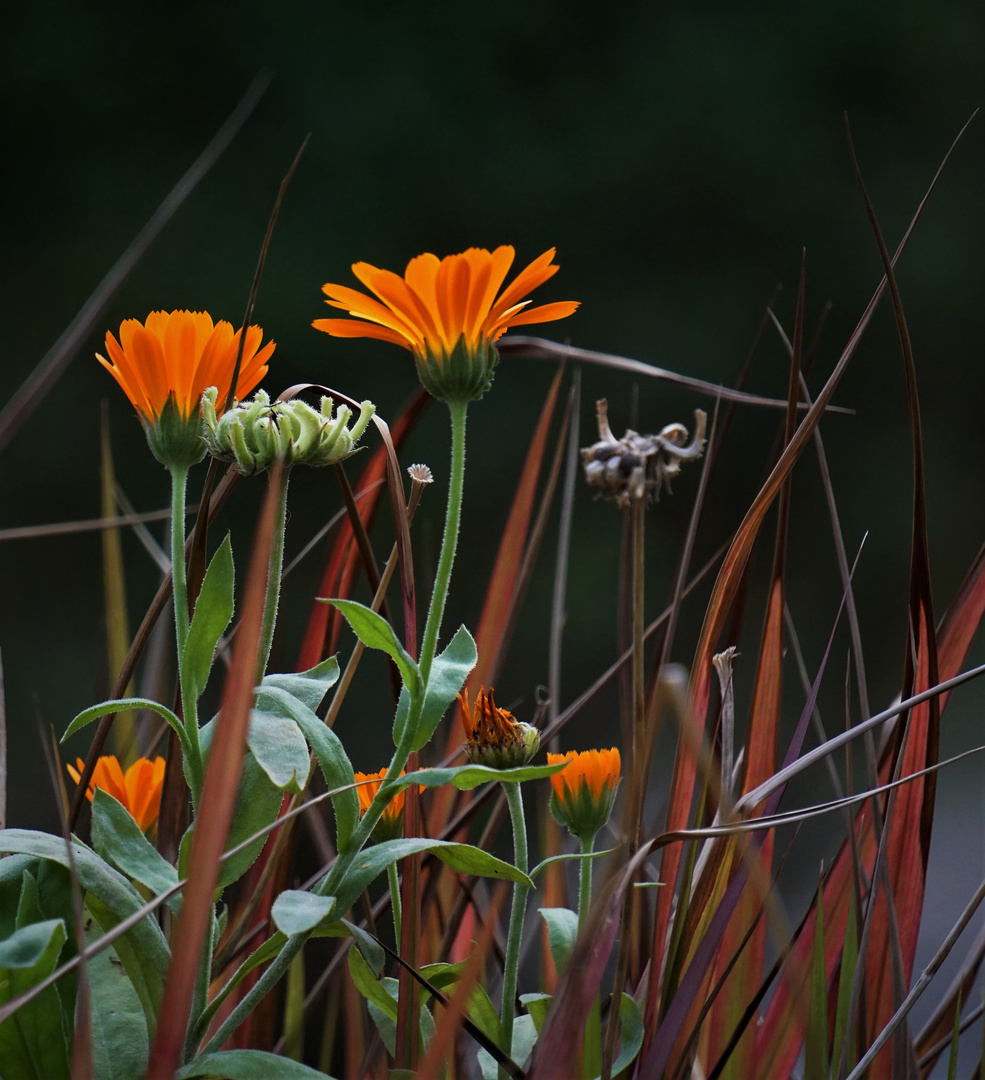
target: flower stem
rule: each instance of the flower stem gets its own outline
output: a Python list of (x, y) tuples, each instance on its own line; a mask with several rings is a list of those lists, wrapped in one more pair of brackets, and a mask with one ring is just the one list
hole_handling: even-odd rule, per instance
[(396, 944), (399, 949), (401, 937), (401, 909), (400, 886), (395, 862), (390, 862), (387, 867), (388, 881), (391, 900), (391, 907)]
[(185, 557), (185, 522), (188, 467), (184, 465), (171, 465), (170, 469), (172, 478), (171, 551), (174, 614), (175, 618), (177, 659), (183, 724), (187, 734), (191, 753), (187, 755), (184, 766), (193, 804), (197, 806), (203, 780), (197, 716), (197, 701), (188, 691), (188, 681), (186, 677), (185, 653), (190, 627), (188, 603), (187, 575)]
[(578, 927), (580, 931), (584, 924), (591, 903), (592, 871), (593, 858), (588, 857), (592, 855), (596, 833), (580, 836), (581, 851), (583, 858), (579, 861), (579, 892), (578, 915)]
[(261, 682), (266, 670), (270, 655), (278, 611), (281, 582), (282, 576), (287, 504), (290, 468), (285, 468), (279, 479), (271, 472), (270, 483), (279, 483), (280, 489), (276, 506), (265, 603), (262, 621), (257, 674), (257, 685)]
[(449, 403), (452, 428), (452, 449), (450, 481), (442, 546), (422, 644), (419, 665), (423, 680), (426, 687), (435, 653), (458, 541), (464, 480), (466, 419), (467, 402)]
[[(501, 1014), (501, 1047), (507, 1054), (511, 1054), (519, 958), (528, 888), (517, 881), (514, 887), (504, 966)], [(504, 783), (503, 786), (513, 825), (514, 853), (514, 865), (525, 874), (528, 870), (527, 840), (521, 790), (519, 783)], [(500, 1069), (501, 1080), (506, 1076)]]

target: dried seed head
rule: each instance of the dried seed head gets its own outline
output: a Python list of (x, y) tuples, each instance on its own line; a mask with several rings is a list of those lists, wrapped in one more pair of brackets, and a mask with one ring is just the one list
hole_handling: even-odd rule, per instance
[(418, 463), (408, 467), (407, 471), (410, 478), (413, 482), (420, 484), (429, 484), (433, 482), (433, 476), (430, 469), (426, 464)]
[(657, 501), (663, 487), (670, 491), (670, 482), (678, 474), (682, 462), (699, 458), (703, 452), (705, 440), (706, 413), (695, 409), (695, 434), (689, 444), (687, 428), (678, 423), (668, 425), (655, 435), (642, 435), (628, 429), (620, 440), (615, 438), (608, 424), (606, 399), (597, 401), (599, 441), (581, 450), (584, 473), (589, 485), (600, 488), (604, 497), (612, 498), (620, 509), (627, 508), (634, 500)]

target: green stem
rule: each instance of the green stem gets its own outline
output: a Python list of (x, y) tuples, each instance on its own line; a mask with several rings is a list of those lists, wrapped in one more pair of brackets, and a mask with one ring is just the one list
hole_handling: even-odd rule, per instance
[(396, 863), (392, 862), (387, 865), (388, 880), (391, 900), (391, 906), (396, 944), (399, 950), (401, 936), (401, 909), (400, 886), (397, 872)]
[(257, 683), (261, 682), (268, 664), (272, 645), (278, 610), (282, 575), (288, 491), (290, 472), (289, 467), (284, 470), (279, 482), (280, 486), (275, 514), (267, 584), (267, 589), (261, 629), (261, 634), (258, 658)]
[[(507, 1054), (511, 1054), (519, 958), (528, 888), (517, 881), (514, 887), (504, 966), (501, 1017), (501, 1047)], [(514, 845), (514, 862), (517, 868), (526, 874), (528, 870), (527, 840), (521, 790), (519, 783), (502, 783), (512, 820)], [(506, 1077), (501, 1068), (501, 1078)]]
[(455, 556), (459, 531), (464, 480), (466, 420), (467, 402), (449, 403), (452, 427), (452, 449), (450, 482), (442, 546), (422, 644), (419, 665), (423, 680), (426, 687), (435, 653)]
[(592, 855), (596, 833), (580, 836), (581, 852), (583, 857), (579, 863), (579, 893), (578, 916), (578, 927), (580, 931), (584, 924), (590, 907), (592, 883), (592, 869), (593, 859), (588, 856)]
[(177, 654), (182, 717), (191, 752), (186, 757), (184, 765), (193, 805), (197, 806), (202, 784), (202, 767), (197, 716), (197, 701), (187, 691), (188, 683), (185, 670), (185, 651), (190, 628), (185, 550), (185, 525), (188, 466), (173, 464), (170, 468), (172, 479), (171, 552), (173, 593)]

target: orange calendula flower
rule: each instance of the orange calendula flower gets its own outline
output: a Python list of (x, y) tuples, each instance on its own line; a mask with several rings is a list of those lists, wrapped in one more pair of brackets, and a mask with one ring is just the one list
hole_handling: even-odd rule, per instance
[[(97, 360), (113, 375), (139, 413), (155, 456), (166, 464), (193, 464), (206, 453), (201, 438), (200, 400), (204, 391), (214, 385), (224, 398), (233, 373), (242, 330), (234, 332), (231, 324), (222, 320), (215, 323), (209, 313), (174, 310), (150, 312), (144, 324), (134, 318), (121, 322), (119, 340), (107, 331), (105, 343), (109, 359), (97, 353)], [(271, 341), (261, 348), (262, 328), (255, 326), (248, 327), (240, 372), (234, 394), (241, 400), (259, 383), (268, 370), (267, 363), (276, 345)]]
[(621, 773), (621, 757), (617, 747), (606, 750), (572, 751), (562, 754), (547, 754), (548, 764), (569, 762), (563, 770), (550, 776), (552, 788), (551, 809), (555, 819), (578, 837), (594, 836), (609, 819)]
[[(405, 791), (401, 790), (390, 801), (373, 831), (373, 838), (378, 842), (391, 839), (397, 839), (403, 837), (403, 816), (405, 797)], [(359, 785), (356, 790), (358, 796), (361, 816), (365, 814), (376, 795), (388, 770), (384, 768), (376, 772), (367, 774), (359, 771), (354, 773), (354, 779)], [(405, 775), (404, 769), (400, 775)]]
[[(165, 769), (165, 759), (159, 756), (152, 761), (146, 758), (140, 758), (124, 772), (116, 756), (103, 756), (98, 759), (86, 794), (91, 803), (95, 788), (100, 787), (121, 803), (134, 819), (143, 833), (155, 826), (159, 813)], [(68, 763), (67, 770), (74, 781), (79, 782), (84, 765), (82, 759), (77, 759), (77, 769)]]
[(553, 302), (530, 309), (524, 297), (551, 277), (559, 268), (553, 261), (555, 249), (548, 250), (519, 273), (504, 290), (503, 284), (514, 259), (514, 248), (505, 244), (492, 251), (476, 248), (440, 259), (430, 252), (410, 260), (403, 277), (361, 261), (352, 265), (353, 273), (378, 299), (349, 287), (327, 283), (322, 287), (330, 305), (361, 319), (315, 319), (313, 327), (339, 337), (371, 337), (401, 345), (413, 352), (421, 382), (434, 396), (450, 402), (465, 402), (478, 399), (489, 388), (498, 358), (494, 343), (511, 327), (557, 320), (571, 315), (579, 305), (575, 301)]
[(495, 705), (492, 687), (487, 693), (481, 686), (476, 699), (470, 710), (467, 690), (458, 694), (466, 738), (465, 753), (472, 763), (499, 769), (517, 767), (527, 764), (539, 749), (540, 733), (531, 725), (516, 721), (510, 712)]

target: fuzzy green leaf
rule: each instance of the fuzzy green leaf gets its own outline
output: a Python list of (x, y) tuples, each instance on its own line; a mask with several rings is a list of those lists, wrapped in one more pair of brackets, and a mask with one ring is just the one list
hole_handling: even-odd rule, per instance
[(384, 651), (395, 661), (412, 700), (421, 700), (422, 682), (419, 667), (406, 651), (385, 619), (368, 607), (357, 602), (349, 600), (335, 599), (328, 601), (340, 610), (361, 642), (368, 647)]
[(270, 688), (280, 689), (300, 701), (313, 711), (318, 709), (325, 695), (338, 679), (340, 673), (337, 659), (333, 656), (305, 672), (299, 673), (279, 673), (265, 676), (261, 684), (260, 691)]
[(335, 906), (334, 897), (324, 897), (308, 892), (297, 890), (286, 890), (278, 896), (273, 905), (271, 913), (275, 924), (280, 931), (289, 936), (304, 933), (314, 929), (320, 923), (327, 919)]
[(247, 741), (248, 748), (273, 785), (280, 790), (293, 794), (300, 794), (307, 782), (309, 761), (308, 748), (304, 738), (294, 720), (255, 709), (251, 713)]
[(98, 1080), (142, 1080), (146, 1070), (149, 1047), (147, 1029), (139, 999), (114, 950), (112, 946), (101, 951), (86, 962), (91, 998), (90, 1018), (91, 1024), (94, 1072)]
[[(515, 1018), (512, 1035), (511, 1058), (518, 1064), (522, 1066), (532, 1051), (537, 1039), (537, 1030), (532, 1016), (525, 1014)], [(484, 1080), (497, 1080), (499, 1073), (499, 1065), (486, 1050), (480, 1049), (477, 1054), (481, 1074)]]
[(557, 974), (561, 975), (566, 967), (578, 935), (578, 917), (576, 912), (565, 908), (542, 908), (538, 910), (547, 925), (549, 946)]
[(187, 756), (190, 751), (187, 735), (180, 719), (169, 709), (157, 702), (146, 698), (125, 698), (105, 701), (89, 708), (80, 713), (73, 719), (60, 741), (64, 742), (67, 738), (97, 719), (109, 714), (133, 710), (145, 709), (154, 712), (165, 720), (178, 736), (183, 752)]
[(224, 1078), (228, 1080), (332, 1080), (326, 1074), (292, 1060), (268, 1052), (256, 1050), (232, 1050), (212, 1053), (201, 1056), (179, 1070), (175, 1075), (175, 1080), (193, 1080), (197, 1078)]
[(348, 788), (333, 796), (337, 827), (336, 847), (340, 851), (344, 851), (359, 820), (359, 804), (357, 792), (349, 785), (355, 784), (353, 769), (341, 742), (331, 729), (327, 727), (307, 703), (279, 686), (267, 684), (266, 679), (258, 697), (258, 706), (269, 712), (290, 717), (299, 727), (313, 750), (329, 789)]
[[(475, 643), (470, 633), (463, 625), (458, 630), (445, 650), (434, 659), (429, 676), (420, 718), (411, 745), (411, 750), (419, 750), (430, 740), (438, 724), (448, 708), (455, 700), (465, 681), (477, 662), (477, 653)], [(402, 724), (398, 718), (394, 729), (394, 741), (399, 745), (402, 729)], [(397, 707), (399, 719), (402, 705), (405, 714), (410, 709), (406, 694), (401, 696), (401, 705)]]
[(230, 541), (228, 533), (209, 563), (197, 601), (184, 650), (182, 670), (187, 683), (185, 691), (196, 701), (205, 688), (212, 666), (217, 643), (232, 618), (234, 607), (234, 568)]
[(422, 769), (401, 777), (393, 783), (400, 788), (405, 788), (414, 783), (424, 787), (442, 786), (449, 783), (461, 790), (470, 790), (484, 783), (496, 781), (505, 782), (522, 782), (549, 776), (561, 770), (567, 766), (567, 761), (548, 765), (527, 765), (522, 767), (509, 769), (496, 769), (486, 766), (469, 764), (455, 767)]
[(538, 992), (520, 995), (520, 1000), (533, 1020), (539, 1037), (553, 999), (552, 995)]
[[(165, 860), (147, 839), (129, 812), (109, 792), (97, 787), (94, 793), (92, 808), (92, 840), (97, 853), (127, 876), (139, 882), (156, 894), (164, 893), (178, 882), (176, 869)], [(174, 894), (168, 905), (177, 913), (180, 909), (180, 894)]]

